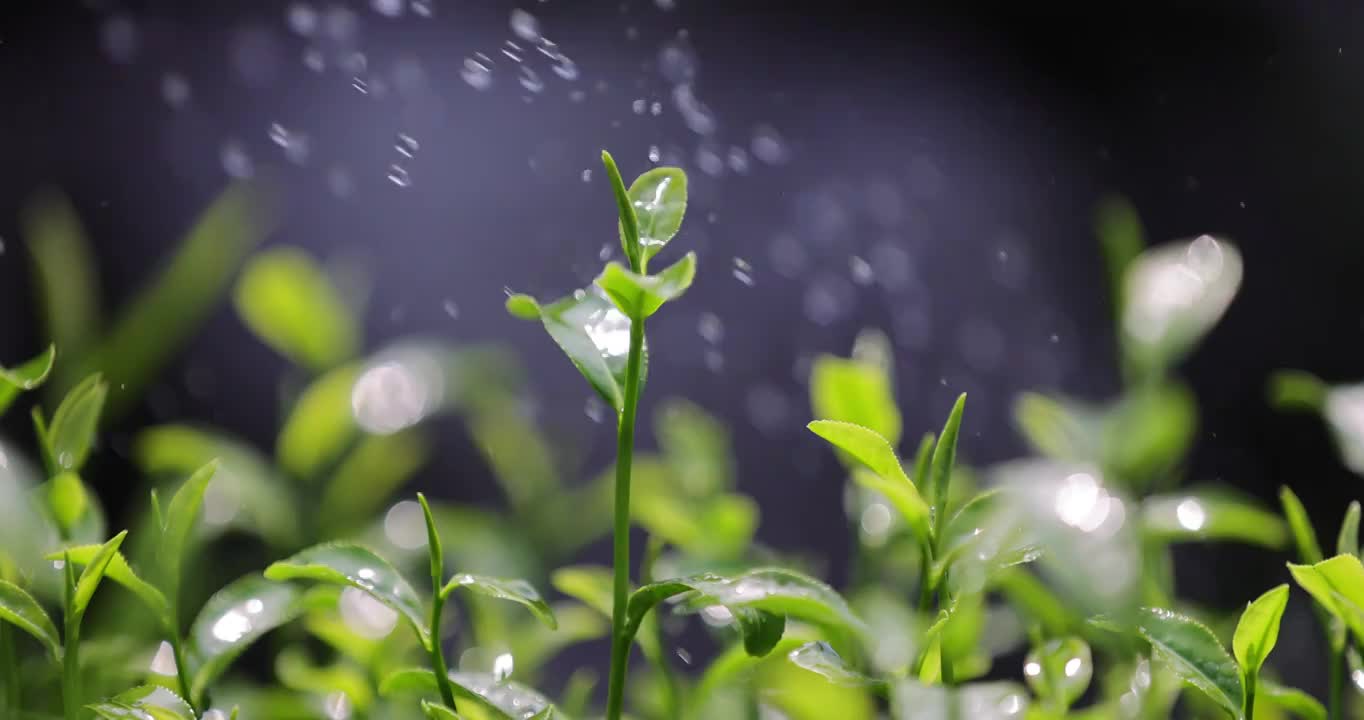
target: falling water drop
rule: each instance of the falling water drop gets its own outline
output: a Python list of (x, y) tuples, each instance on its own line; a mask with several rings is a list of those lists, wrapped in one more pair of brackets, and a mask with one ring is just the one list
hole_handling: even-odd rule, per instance
[(760, 125), (754, 128), (750, 148), (754, 156), (763, 162), (770, 165), (783, 165), (789, 160), (789, 151), (785, 141), (777, 130), (770, 125)]
[(592, 177), (592, 170), (589, 168), (583, 170), (580, 175), (582, 182), (587, 183), (591, 181)]
[(320, 23), (320, 15), (312, 5), (302, 2), (295, 2), (290, 5), (286, 12), (286, 22), (291, 31), (301, 36), (309, 37), (316, 33)]
[(411, 0), (411, 8), (414, 14), (419, 16), (428, 18), (434, 16), (434, 4), (433, 0)]
[(380, 15), (391, 18), (396, 18), (401, 16), (405, 9), (403, 0), (371, 0), (371, 8)]
[(490, 60), (482, 53), (472, 58), (466, 58), (460, 75), (464, 81), (476, 90), (483, 91), (489, 89), (493, 82)]
[(659, 147), (656, 145), (651, 145), (648, 152), (648, 157), (651, 163), (658, 163), (661, 156)]
[(190, 100), (191, 90), (188, 80), (182, 74), (175, 72), (168, 72), (161, 79), (161, 94), (164, 101), (173, 109), (180, 109)]
[(254, 174), (254, 163), (240, 141), (231, 140), (224, 143), (220, 151), (220, 162), (225, 172), (231, 177), (240, 179), (249, 178)]
[(537, 72), (528, 66), (523, 65), (520, 69), (518, 79), (521, 86), (530, 92), (537, 94), (544, 90), (545, 84), (543, 80)]
[(388, 180), (399, 187), (405, 188), (411, 186), (411, 180), (410, 175), (406, 169), (397, 164), (390, 164), (387, 176)]
[(402, 156), (410, 159), (414, 157), (416, 152), (419, 148), (419, 144), (417, 140), (411, 136), (404, 133), (399, 133), (395, 145), (395, 150)]
[(519, 8), (513, 10), (510, 17), (510, 25), (513, 32), (517, 37), (529, 42), (535, 42), (542, 36), (538, 19), (530, 13)]

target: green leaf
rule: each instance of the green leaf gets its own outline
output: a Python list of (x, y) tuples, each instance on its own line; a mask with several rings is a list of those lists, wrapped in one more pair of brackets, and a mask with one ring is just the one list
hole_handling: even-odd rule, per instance
[(238, 313), (244, 322), (263, 342), (300, 366), (316, 371), (324, 371), (353, 356), (359, 343), (359, 330), (341, 293), (323, 269), (301, 249), (287, 246), (271, 248), (255, 255), (245, 265), (235, 288), (233, 298)]
[(891, 689), (891, 719), (899, 720), (1015, 720), (1028, 717), (1028, 694), (1018, 684), (1007, 682), (970, 683), (950, 688), (939, 685), (926, 685), (911, 679), (900, 679)]
[(3, 414), (20, 392), (35, 389), (44, 383), (53, 369), (56, 355), (56, 345), (49, 345), (45, 352), (13, 369), (0, 367), (0, 414)]
[(1183, 385), (1173, 382), (1150, 383), (1131, 390), (1106, 411), (1102, 419), (1102, 465), (1109, 473), (1130, 483), (1146, 484), (1169, 473), (1183, 459), (1191, 444), (1197, 424), (1197, 406), (1192, 393)]
[(1322, 562), (1323, 554), (1318, 543), (1316, 532), (1302, 503), (1289, 487), (1283, 486), (1280, 490), (1280, 497), (1282, 508), (1301, 560), (1309, 564)]
[(1267, 700), (1271, 703), (1283, 709), (1304, 720), (1327, 720), (1327, 710), (1317, 699), (1302, 690), (1286, 687), (1276, 683), (1261, 679), (1257, 689), (1258, 694), (1257, 701)]
[[(59, 347), (66, 358), (84, 357), (101, 329), (99, 270), (91, 245), (78, 215), (69, 198), (56, 189), (44, 189), (33, 198), (22, 210), (22, 228), (32, 261), (34, 299), (43, 328), (43, 337)], [(61, 391), (69, 387), (78, 368), (65, 363), (57, 372), (54, 390)]]
[[(501, 680), (489, 673), (470, 673), (451, 671), (449, 675), (458, 701), (470, 701), (493, 720), (519, 720), (552, 710), (553, 704), (541, 693), (517, 683)], [(385, 677), (380, 686), (380, 695), (389, 696), (398, 694), (433, 693), (437, 692), (436, 675), (428, 668), (406, 668), (394, 672)]]
[(127, 535), (128, 531), (124, 530), (102, 545), (82, 571), (76, 584), (69, 611), (74, 617), (81, 617), (105, 575), (108, 568), (118, 553), (118, 549)]
[(65, 471), (55, 476), (46, 486), (47, 504), (52, 513), (54, 520), (68, 537), (90, 508), (90, 501), (80, 477), (75, 472)]
[(100, 370), (120, 390), (111, 399), (110, 415), (118, 415), (134, 403), (191, 334), (207, 318), (225, 294), (244, 257), (273, 229), (275, 219), (270, 196), (263, 188), (240, 184), (228, 188), (199, 218), (158, 276), (125, 306), (107, 335), (95, 350), (88, 366)]
[(1359, 640), (1364, 641), (1364, 568), (1356, 555), (1338, 555), (1311, 565), (1301, 565), (1289, 563), (1288, 567), (1295, 581), (1329, 612), (1346, 624)]
[(875, 475), (871, 479), (864, 475), (854, 474), (855, 479), (870, 486), (887, 497), (922, 540), (930, 537), (929, 524), (930, 510), (917, 488), (904, 471), (893, 449), (885, 439), (870, 429), (850, 423), (826, 420), (817, 420), (806, 426), (813, 432), (861, 463)]
[(1307, 372), (1296, 370), (1280, 370), (1274, 372), (1271, 376), (1268, 388), (1269, 403), (1279, 410), (1319, 411), (1323, 410), (1328, 396), (1329, 388), (1320, 378)]
[[(115, 552), (109, 561), (104, 574), (108, 578), (136, 595), (163, 625), (169, 621), (169, 606), (163, 593), (158, 589), (137, 575), (121, 552)], [(48, 554), (45, 559), (52, 561), (66, 560), (78, 566), (88, 566), (104, 551), (102, 546), (94, 544), (68, 547), (56, 552)]]
[(1353, 501), (1347, 507), (1347, 511), (1342, 523), (1337, 539), (1337, 554), (1346, 554), (1359, 555), (1359, 530), (1361, 507), (1359, 501)]
[[(681, 169), (672, 167), (658, 167), (650, 170), (639, 176), (629, 187), (628, 196), (637, 225), (640, 264), (641, 268), (670, 241), (680, 229), (687, 205), (687, 176)], [(622, 240), (629, 238), (623, 221), (622, 226)], [(627, 248), (627, 258), (631, 254)]]
[(1124, 275), (1121, 326), (1122, 349), (1130, 367), (1144, 375), (1157, 373), (1179, 361), (1219, 320), (1238, 291), (1242, 276), (1242, 262), (1239, 252), (1229, 243), (1204, 235), (1191, 241), (1172, 243), (1145, 251), (1128, 265)]
[(682, 259), (655, 275), (639, 275), (614, 262), (608, 263), (595, 282), (606, 294), (620, 311), (634, 320), (642, 320), (651, 316), (665, 303), (681, 296), (690, 286), (694, 278), (696, 259), (694, 252), (689, 252)]
[(207, 601), (192, 624), (188, 636), (190, 655), (193, 659), (192, 693), (197, 698), (253, 643), (266, 633), (291, 621), (300, 615), (304, 608), (302, 591), (294, 584), (273, 582), (253, 573), (234, 581), (217, 592)]
[(57, 631), (49, 616), (32, 596), (21, 588), (0, 578), (0, 620), (11, 623), (41, 641), (53, 658), (58, 659), (62, 656), (61, 643)]
[(461, 716), (449, 709), (443, 706), (426, 700), (421, 700), (421, 708), (423, 712), (429, 720), (461, 720)]
[(885, 681), (867, 675), (852, 668), (827, 642), (817, 641), (804, 644), (789, 653), (788, 657), (792, 663), (806, 670), (813, 672), (838, 685), (853, 687), (862, 687), (871, 688), (879, 692), (885, 692), (886, 686)]
[(966, 395), (962, 393), (957, 399), (939, 436), (932, 457), (927, 489), (932, 499), (933, 506), (940, 514), (945, 512), (952, 472), (954, 468), (957, 442)]
[(290, 689), (319, 696), (341, 693), (346, 695), (355, 709), (364, 713), (375, 700), (371, 676), (356, 664), (343, 660), (327, 664), (317, 664), (301, 646), (289, 646), (277, 655), (274, 670), (279, 684)]
[(638, 218), (633, 208), (632, 201), (619, 170), (610, 153), (603, 150), (601, 156), (616, 201), (619, 219), (618, 226), (622, 247), (633, 268), (641, 265), (641, 250), (639, 240), (640, 235)]
[(1169, 610), (1150, 608), (1143, 608), (1139, 614), (1138, 630), (1151, 644), (1155, 657), (1160, 660), (1182, 681), (1199, 689), (1236, 717), (1240, 716), (1243, 699), (1242, 681), (1236, 664), (1209, 629), (1197, 621)]
[(734, 479), (733, 454), (726, 425), (698, 406), (682, 398), (672, 398), (663, 401), (654, 418), (654, 432), (663, 454), (672, 483), (686, 494), (697, 498), (708, 498), (732, 488)]
[(1280, 517), (1251, 498), (1222, 489), (1192, 488), (1186, 492), (1164, 495), (1151, 495), (1141, 502), (1141, 526), (1146, 535), (1170, 542), (1184, 541), (1235, 540), (1274, 549), (1282, 549), (1288, 540), (1288, 528)]
[(770, 653), (782, 639), (786, 626), (786, 616), (766, 611), (747, 608), (739, 608), (732, 611), (740, 628), (745, 651), (752, 657), (763, 657)]
[(365, 592), (380, 602), (402, 614), (412, 626), (424, 645), (429, 645), (430, 640), (422, 604), (416, 592), (391, 564), (368, 549), (349, 543), (328, 543), (308, 548), (285, 560), (274, 563), (264, 573), (267, 579), (279, 581), (296, 580), (308, 580), (330, 584), (353, 587)]
[(68, 393), (56, 410), (46, 431), (50, 456), (59, 470), (79, 470), (83, 465), (91, 449), (107, 393), (108, 387), (99, 373), (89, 376)]
[(1068, 637), (1048, 641), (1030, 651), (1025, 660), (1024, 669), (1025, 680), (1038, 697), (1052, 701), (1064, 712), (1084, 694), (1092, 679), (1094, 668), (1091, 650), (1088, 644), (1078, 637)]
[(509, 295), (504, 303), (508, 313), (522, 320), (535, 321), (540, 319), (541, 311), (539, 303), (529, 295), (517, 293)]
[(1121, 196), (1110, 195), (1100, 202), (1095, 215), (1095, 230), (1102, 248), (1108, 272), (1110, 289), (1113, 294), (1113, 308), (1118, 318), (1122, 317), (1122, 303), (1125, 297), (1126, 269), (1141, 253), (1145, 246), (1144, 231), (1139, 217), (1135, 209), (1127, 199)]
[(102, 719), (109, 720), (195, 720), (196, 716), (188, 703), (173, 692), (161, 686), (147, 685), (129, 690), (102, 702), (86, 706)]
[(539, 306), (539, 317), (547, 332), (609, 406), (620, 412), (623, 406), (625, 376), (631, 333), (631, 320), (608, 300), (601, 289), (595, 286), (549, 304)]
[(1101, 456), (1103, 415), (1095, 409), (1064, 399), (1028, 392), (1019, 396), (1013, 407), (1014, 423), (1029, 444), (1039, 453), (1052, 459), (1072, 461), (1096, 461)]
[(447, 597), (456, 589), (465, 588), (480, 594), (517, 603), (525, 607), (544, 624), (551, 629), (557, 628), (557, 622), (552, 610), (539, 593), (530, 583), (522, 579), (509, 579), (490, 577), (465, 573), (460, 573), (452, 577), (441, 590), (442, 597)]
[(297, 399), (279, 435), (277, 442), (277, 454), (281, 465), (296, 479), (313, 479), (328, 464), (336, 460), (351, 442), (358, 430), (352, 410), (352, 390), (361, 372), (358, 366), (348, 365), (331, 370), (310, 384)]
[(165, 521), (158, 553), (163, 576), (162, 583), (172, 600), (178, 596), (182, 566), (203, 501), (208, 484), (218, 469), (219, 462), (215, 459), (194, 472), (176, 492), (165, 509)]
[(1263, 663), (1277, 643), (1281, 619), (1288, 601), (1289, 589), (1288, 584), (1281, 584), (1265, 593), (1249, 604), (1241, 616), (1235, 630), (1232, 646), (1234, 655), (1246, 677), (1257, 675)]
[(611, 569), (593, 566), (573, 566), (556, 569), (551, 576), (551, 585), (560, 592), (581, 602), (608, 617), (612, 615), (613, 595), (613, 577)]
[(811, 405), (814, 417), (857, 424), (876, 432), (893, 445), (899, 442), (902, 425), (901, 416), (894, 397), (891, 377), (888, 368), (855, 358), (842, 358), (831, 355), (820, 355), (813, 362), (810, 378)]
[(389, 500), (393, 493), (415, 474), (426, 463), (431, 450), (425, 438), (415, 429), (387, 435), (365, 435), (341, 461), (322, 491), (318, 507), (321, 523), (328, 536), (347, 535), (364, 526)]

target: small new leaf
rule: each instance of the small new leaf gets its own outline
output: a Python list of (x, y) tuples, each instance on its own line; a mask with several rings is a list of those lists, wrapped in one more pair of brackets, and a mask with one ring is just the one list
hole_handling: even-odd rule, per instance
[(340, 292), (324, 270), (301, 249), (290, 247), (276, 247), (257, 254), (244, 267), (233, 296), (237, 310), (243, 321), (262, 341), (297, 364), (315, 371), (325, 370), (352, 356), (358, 344), (359, 330)]
[(871, 486), (889, 499), (922, 540), (929, 538), (930, 510), (918, 489), (904, 471), (893, 449), (885, 439), (870, 429), (851, 423), (818, 419), (806, 427), (862, 464), (874, 474), (871, 478), (863, 474), (854, 474), (854, 479)]
[(181, 568), (208, 485), (217, 471), (219, 464), (216, 458), (194, 472), (176, 492), (165, 509), (165, 525), (158, 551), (161, 565), (162, 583), (173, 599), (179, 592)]
[(1337, 538), (1337, 554), (1344, 554), (1359, 555), (1359, 531), (1361, 508), (1359, 501), (1352, 501), (1348, 507)]
[(1250, 604), (1241, 616), (1235, 631), (1232, 644), (1234, 656), (1241, 667), (1243, 674), (1248, 677), (1257, 675), (1263, 663), (1275, 646), (1278, 637), (1281, 619), (1287, 604), (1289, 593), (1289, 585), (1283, 584), (1268, 591)]
[(78, 470), (84, 465), (95, 439), (95, 434), (107, 394), (107, 385), (100, 374), (96, 373), (88, 377), (69, 392), (58, 407), (46, 429), (46, 437), (51, 458), (57, 470)]
[(550, 629), (557, 629), (558, 624), (553, 611), (540, 594), (530, 583), (522, 579), (507, 579), (483, 576), (466, 573), (458, 573), (440, 590), (442, 597), (447, 597), (458, 588), (465, 588), (480, 594), (517, 603), (525, 607)]
[[(76, 617), (81, 617), (105, 575), (108, 568), (118, 554), (118, 550), (129, 531), (124, 530), (102, 545), (82, 571), (75, 585), (75, 591), (70, 604), (70, 612)], [(65, 562), (71, 563), (69, 556)]]
[[(167, 599), (161, 591), (137, 575), (121, 552), (116, 552), (110, 560), (105, 571), (105, 576), (134, 594), (142, 601), (158, 620), (165, 624), (170, 622)], [(83, 545), (65, 548), (61, 551), (51, 553), (45, 558), (52, 561), (65, 560), (79, 566), (89, 566), (103, 549), (101, 545)]]
[(13, 369), (0, 367), (0, 414), (4, 413), (22, 391), (34, 389), (43, 384), (51, 372), (55, 361), (56, 350), (55, 345), (50, 345), (45, 352)]
[(1324, 557), (1319, 545), (1316, 532), (1302, 503), (1291, 489), (1285, 486), (1280, 489), (1281, 504), (1301, 560), (1306, 564), (1320, 563)]
[(49, 616), (32, 596), (21, 588), (0, 578), (0, 620), (11, 623), (41, 641), (53, 658), (57, 659), (61, 657), (61, 643), (56, 629)]
[(933, 505), (939, 513), (945, 513), (951, 477), (955, 462), (956, 447), (966, 396), (964, 392), (958, 397), (940, 434), (932, 456), (927, 488), (931, 496)]
[(86, 706), (104, 720), (195, 720), (196, 716), (193, 710), (185, 700), (166, 688), (154, 685), (147, 685), (131, 689), (102, 702)]
[(639, 275), (614, 262), (608, 264), (594, 282), (602, 289), (625, 315), (636, 321), (650, 317), (665, 303), (681, 296), (690, 286), (694, 278), (696, 259), (694, 253), (689, 252), (682, 259), (655, 275)]

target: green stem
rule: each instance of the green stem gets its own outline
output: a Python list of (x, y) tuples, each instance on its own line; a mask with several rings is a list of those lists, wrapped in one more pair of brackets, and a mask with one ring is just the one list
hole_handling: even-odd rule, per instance
[(175, 628), (171, 628), (169, 633), (170, 641), (172, 647), (177, 676), (181, 695), (184, 700), (197, 715), (199, 706), (192, 693), (192, 686), (188, 674), (188, 665), (183, 650), (183, 645), (178, 632)]
[(1341, 644), (1332, 648), (1330, 660), (1329, 677), (1329, 695), (1328, 699), (1329, 707), (1328, 720), (1343, 720), (1342, 705), (1344, 691), (1343, 676), (1345, 644)]
[[(680, 689), (676, 675), (668, 658), (666, 642), (663, 626), (655, 613), (651, 629), (655, 638), (655, 644), (658, 649), (657, 655), (652, 660), (664, 683), (664, 717), (668, 720), (680, 720), (682, 712)], [(653, 569), (665, 545), (657, 536), (650, 536), (644, 556), (641, 561), (640, 577), (642, 583), (650, 583), (656, 580)]]
[(1249, 673), (1245, 678), (1245, 700), (1244, 717), (1248, 720), (1254, 719), (1254, 704), (1257, 691), (1257, 683), (1258, 673)]
[(614, 526), (614, 571), (611, 664), (608, 691), (607, 720), (619, 720), (623, 709), (624, 684), (631, 645), (631, 641), (626, 627), (626, 614), (630, 581), (630, 485), (634, 432), (636, 419), (644, 337), (644, 323), (640, 318), (631, 321), (629, 353), (627, 360), (623, 407), (619, 416), (615, 487)]
[(65, 623), (64, 653), (62, 677), (64, 720), (80, 720), (80, 711), (82, 704), (82, 692), (79, 661), (79, 639), (81, 618), (75, 614), (67, 613)]
[(14, 642), (13, 629), (6, 623), (0, 623), (0, 662), (3, 666), (5, 687), (5, 708), (13, 714), (18, 716), (22, 703), (20, 673)]
[(443, 651), (443, 647), (441, 639), (441, 624), (444, 602), (438, 581), (433, 599), (430, 627), (430, 655), (443, 703), (451, 710), (458, 711)]

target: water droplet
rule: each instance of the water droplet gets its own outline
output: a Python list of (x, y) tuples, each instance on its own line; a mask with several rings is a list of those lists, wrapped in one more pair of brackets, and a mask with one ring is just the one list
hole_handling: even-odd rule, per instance
[(669, 11), (676, 9), (676, 0), (655, 0), (655, 4), (660, 10)]
[(553, 66), (554, 73), (563, 79), (569, 81), (574, 81), (580, 76), (580, 72), (576, 63), (571, 59), (565, 55), (560, 54)]
[(252, 177), (254, 171), (254, 163), (242, 144), (237, 141), (227, 141), (220, 150), (220, 161), (224, 171), (231, 177), (241, 179)]
[(632, 110), (637, 115), (643, 115), (646, 111), (646, 107), (647, 103), (645, 99), (639, 98), (632, 101)]
[(1206, 512), (1203, 507), (1196, 499), (1186, 498), (1176, 506), (1176, 519), (1183, 528), (1195, 532), (1202, 529), (1206, 521)]
[(190, 100), (191, 90), (188, 80), (182, 74), (175, 72), (169, 72), (162, 76), (161, 85), (161, 94), (164, 101), (173, 109), (178, 109), (182, 107)]
[(462, 79), (473, 88), (482, 91), (489, 89), (493, 83), (493, 79), (490, 64), (486, 57), (480, 54), (474, 58), (466, 58), (461, 73)]
[(386, 538), (397, 547), (406, 550), (415, 550), (425, 547), (427, 542), (427, 534), (425, 530), (423, 512), (418, 503), (410, 500), (404, 500), (393, 505), (386, 514), (383, 525)]
[(602, 423), (606, 417), (607, 411), (607, 407), (603, 401), (596, 395), (592, 395), (586, 399), (584, 407), (584, 413), (594, 423)]
[(648, 152), (648, 157), (651, 163), (658, 163), (660, 159), (660, 148), (656, 145), (651, 145)]
[(329, 6), (323, 19), (322, 26), (323, 32), (332, 40), (342, 44), (349, 43), (359, 31), (359, 19), (355, 12), (340, 4)]
[(717, 344), (723, 340), (724, 332), (723, 322), (718, 316), (713, 313), (707, 312), (702, 312), (698, 319), (698, 332), (703, 339), (712, 344)]
[(380, 15), (391, 18), (396, 18), (401, 16), (405, 9), (404, 0), (371, 0), (371, 8)]
[(103, 23), (100, 29), (100, 40), (103, 51), (112, 60), (117, 63), (124, 64), (131, 63), (139, 51), (141, 42), (140, 29), (130, 17), (123, 15), (117, 15), (109, 18)]
[(149, 668), (152, 673), (167, 677), (175, 677), (177, 674), (177, 667), (174, 656), (174, 651), (169, 642), (163, 641), (160, 645), (151, 662)]
[(534, 93), (539, 93), (545, 88), (545, 84), (543, 80), (536, 71), (529, 67), (523, 65), (520, 69), (518, 79), (522, 87), (528, 91)]
[(351, 587), (346, 587), (339, 598), (338, 607), (342, 619), (350, 630), (363, 637), (376, 640), (387, 637), (396, 627), (399, 619), (397, 611), (380, 602), (364, 591)]
[(855, 294), (851, 284), (840, 275), (825, 272), (815, 278), (806, 289), (803, 300), (804, 314), (810, 321), (822, 326), (828, 326), (835, 322), (851, 307)]
[(289, 143), (289, 132), (278, 122), (272, 123), (268, 131), (268, 135), (271, 140), (280, 147), (286, 147)]
[(775, 385), (764, 383), (751, 387), (746, 396), (746, 409), (750, 420), (755, 428), (769, 436), (777, 436), (789, 427), (788, 419), (792, 411), (790, 401)]
[(397, 164), (390, 164), (387, 175), (387, 179), (395, 185), (405, 188), (411, 186), (411, 180), (410, 175), (406, 169)]
[(352, 77), (352, 87), (362, 94), (369, 94), (370, 90), (368, 81), (359, 76)]
[(693, 82), (697, 74), (697, 62), (694, 50), (687, 44), (677, 41), (670, 41), (662, 46), (659, 51), (658, 62), (659, 69), (664, 78), (674, 85)]
[(718, 144), (705, 140), (696, 147), (695, 160), (697, 166), (703, 173), (717, 178), (725, 173), (726, 164), (721, 149)]
[(411, 0), (411, 8), (413, 13), (419, 16), (429, 18), (434, 15), (434, 0)]
[(320, 23), (320, 15), (309, 3), (295, 2), (290, 5), (286, 12), (286, 23), (291, 31), (301, 36), (310, 37), (316, 32)]
[(676, 656), (686, 665), (691, 665), (693, 662), (693, 658), (690, 652), (683, 648), (679, 647), (675, 649)]
[(513, 10), (510, 16), (510, 27), (516, 36), (528, 42), (535, 42), (542, 36), (538, 19), (530, 13), (519, 8)]
[(496, 682), (503, 682), (510, 678), (514, 669), (514, 657), (509, 653), (501, 653), (495, 659), (493, 665), (493, 677)]
[(326, 60), (324, 54), (320, 49), (311, 46), (304, 49), (302, 59), (303, 65), (313, 72), (322, 73), (326, 67)]
[(416, 152), (419, 148), (419, 144), (417, 140), (411, 136), (403, 133), (398, 133), (395, 147), (396, 151), (401, 155), (409, 159), (413, 158)]
[(738, 257), (733, 258), (734, 266), (732, 273), (735, 278), (745, 285), (752, 287), (755, 283), (752, 274), (752, 266), (745, 259)]
[(592, 170), (589, 168), (583, 170), (580, 175), (581, 179), (584, 183), (590, 182), (592, 178)]
[(850, 272), (854, 282), (858, 285), (865, 286), (871, 285), (875, 279), (875, 274), (872, 266), (864, 259), (855, 255), (849, 257), (849, 264)]
[(715, 132), (718, 124), (713, 111), (696, 96), (691, 84), (686, 83), (675, 86), (672, 93), (674, 103), (684, 122), (691, 131), (699, 135), (709, 135)]
[(350, 196), (354, 191), (354, 180), (350, 172), (343, 167), (338, 166), (334, 166), (328, 170), (326, 179), (329, 190), (336, 196), (344, 198)]
[(352, 714), (351, 702), (348, 694), (342, 691), (337, 691), (327, 695), (324, 701), (324, 711), (328, 720), (349, 720)]
[(750, 163), (749, 158), (747, 153), (744, 149), (737, 146), (732, 146), (728, 152), (728, 165), (731, 170), (737, 174), (743, 175), (749, 173)]
[(763, 162), (772, 165), (784, 165), (789, 159), (789, 150), (785, 141), (778, 131), (770, 125), (760, 125), (754, 128), (750, 146), (753, 155)]
[(724, 356), (722, 352), (714, 348), (708, 348), (703, 354), (703, 360), (704, 364), (708, 370), (714, 373), (719, 373), (723, 371), (724, 365)]

